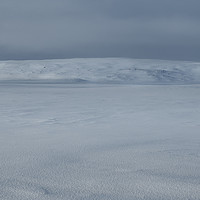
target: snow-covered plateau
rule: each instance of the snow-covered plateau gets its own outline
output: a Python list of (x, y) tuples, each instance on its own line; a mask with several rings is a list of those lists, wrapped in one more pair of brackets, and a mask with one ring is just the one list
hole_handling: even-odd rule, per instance
[(113, 83), (126, 84), (189, 84), (200, 83), (200, 63), (188, 62), (163, 61), (157, 60), (143, 60), (119, 58), (110, 58), (100, 59), (95, 58), (91, 59), (73, 59), (53, 60), (31, 61), (0, 61), (0, 81), (4, 80), (13, 81), (34, 81), (68, 83), (96, 83), (109, 84)]
[(188, 62), (148, 60), (140, 60), (120, 58), (107, 58), (105, 59), (77, 59), (30, 61), (0, 61), (0, 199), (5, 200), (156, 200), (200, 200), (200, 63)]

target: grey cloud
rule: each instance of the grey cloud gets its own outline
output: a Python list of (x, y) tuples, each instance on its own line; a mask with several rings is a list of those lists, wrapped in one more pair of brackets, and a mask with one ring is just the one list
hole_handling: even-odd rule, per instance
[(83, 57), (104, 57), (117, 56), (126, 57), (149, 58), (188, 60), (200, 60), (198, 53), (200, 50), (200, 0), (100, 0), (37, 0), (33, 1), (27, 0), (1, 0), (0, 7), (0, 59), (33, 59), (56, 58)]

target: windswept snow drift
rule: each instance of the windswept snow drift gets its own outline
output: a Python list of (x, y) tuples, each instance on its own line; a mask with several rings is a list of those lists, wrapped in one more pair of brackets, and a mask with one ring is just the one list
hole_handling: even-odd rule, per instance
[(0, 80), (28, 81), (43, 81), (71, 83), (111, 83), (156, 84), (181, 84), (186, 83), (190, 84), (195, 83), (200, 83), (200, 63), (170, 61), (148, 60), (143, 60), (119, 58), (110, 58), (102, 59), (95, 58), (91, 59), (73, 59), (53, 60), (31, 61), (0, 61)]
[(200, 124), (200, 85), (113, 85), (99, 85), (95, 86), (88, 84), (83, 86), (67, 84), (0, 84), (0, 169), (0, 199), (5, 200), (135, 200), (167, 200), (171, 199), (182, 200), (200, 200), (200, 136), (199, 132)]

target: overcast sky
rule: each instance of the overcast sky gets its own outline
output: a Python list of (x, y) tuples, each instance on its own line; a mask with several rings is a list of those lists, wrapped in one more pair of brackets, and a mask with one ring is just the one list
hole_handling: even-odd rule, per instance
[(200, 0), (0, 0), (0, 59), (38, 59), (61, 58), (84, 57), (119, 57), (148, 58), (182, 60), (193, 60), (200, 61)]

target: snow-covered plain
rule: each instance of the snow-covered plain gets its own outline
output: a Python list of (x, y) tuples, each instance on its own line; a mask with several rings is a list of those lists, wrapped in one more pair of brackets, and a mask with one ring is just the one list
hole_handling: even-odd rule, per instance
[(0, 199), (5, 200), (151, 200), (167, 200), (171, 199), (186, 200), (200, 200), (200, 75), (200, 63), (123, 59), (116, 59), (81, 59), (34, 61), (0, 61)]

